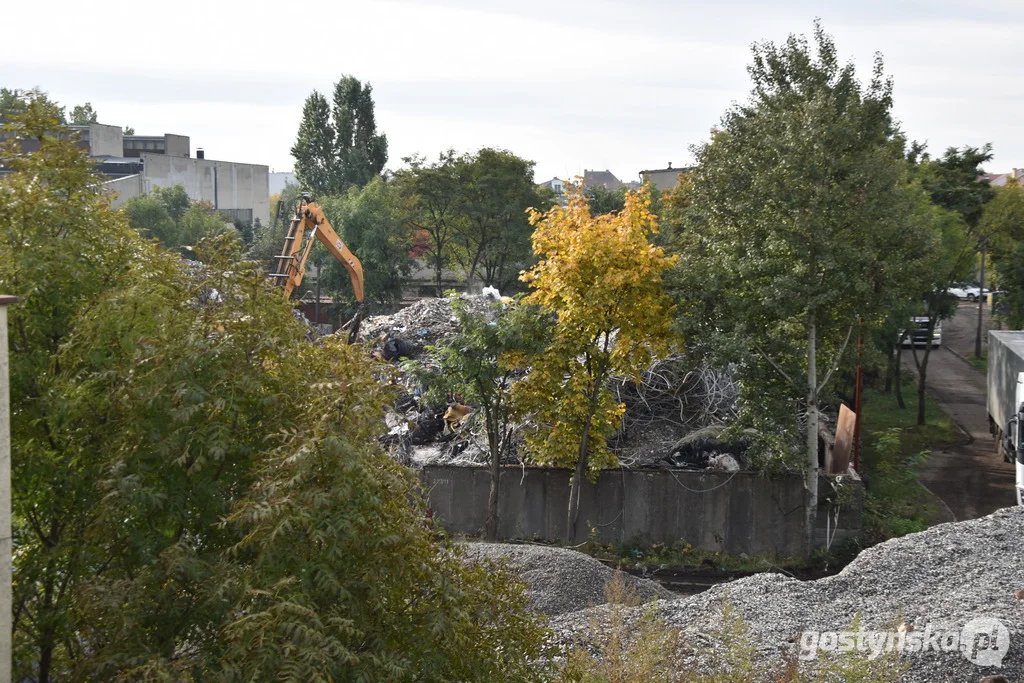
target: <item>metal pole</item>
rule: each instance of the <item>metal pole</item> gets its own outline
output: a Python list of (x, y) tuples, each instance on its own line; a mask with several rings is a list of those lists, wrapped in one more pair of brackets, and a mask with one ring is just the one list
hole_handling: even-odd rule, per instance
[(982, 343), (983, 313), (985, 298), (984, 294), (985, 284), (985, 265), (987, 245), (987, 239), (982, 241), (982, 248), (980, 272), (980, 281), (978, 299), (978, 307), (977, 324), (975, 346), (975, 357), (980, 360), (982, 357)]
[(12, 674), (12, 610), (13, 602), (12, 579), (11, 488), (11, 468), (10, 453), (11, 435), (10, 428), (7, 306), (16, 303), (18, 299), (13, 296), (0, 295), (0, 681), (10, 681)]
[(315, 291), (315, 295), (316, 299), (314, 313), (315, 311), (315, 324), (319, 332), (320, 318), (320, 307), (321, 295), (320, 290), (319, 273), (317, 276), (315, 283), (316, 287)]

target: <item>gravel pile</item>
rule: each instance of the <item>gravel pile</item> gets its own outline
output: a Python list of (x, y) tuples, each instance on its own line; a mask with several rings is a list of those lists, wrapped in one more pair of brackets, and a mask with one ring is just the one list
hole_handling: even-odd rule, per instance
[[(958, 633), (973, 618), (998, 618), (1009, 632), (1010, 645), (999, 667), (975, 665), (959, 652), (904, 653), (901, 660), (911, 667), (902, 680), (917, 682), (946, 681), (978, 681), (987, 675), (1002, 674), (1012, 681), (1024, 680), (1024, 601), (1014, 594), (1024, 587), (1024, 508), (1008, 508), (977, 520), (942, 525), (867, 549), (838, 575), (811, 582), (802, 582), (777, 574), (763, 574), (725, 584), (698, 595), (658, 605), (660, 614), (669, 625), (680, 630), (687, 649), (680, 657), (679, 670), (708, 671), (715, 651), (723, 651), (715, 633), (722, 634), (722, 606), (726, 600), (746, 623), (750, 640), (760, 657), (777, 664), (789, 653), (799, 652), (803, 631), (834, 632), (848, 630), (858, 614), (862, 629), (896, 631), (901, 624), (912, 633), (921, 635), (940, 630)], [(592, 641), (594, 618), (603, 608), (561, 614), (551, 621), (561, 645)]]
[[(527, 592), (531, 608), (550, 616), (573, 613), (606, 603), (605, 586), (616, 572), (590, 556), (574, 551), (556, 547), (516, 544), (484, 543), (468, 543), (464, 545), (468, 561), (493, 560), (507, 560), (515, 569), (520, 578), (531, 587)], [(657, 599), (672, 600), (675, 596), (655, 582), (624, 574), (625, 587), (635, 593), (641, 603)]]

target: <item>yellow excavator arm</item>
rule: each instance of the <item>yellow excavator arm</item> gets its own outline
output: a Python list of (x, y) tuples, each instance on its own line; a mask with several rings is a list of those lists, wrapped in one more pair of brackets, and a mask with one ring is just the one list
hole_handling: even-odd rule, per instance
[(285, 299), (290, 298), (292, 291), (302, 283), (308, 258), (316, 236), (345, 268), (350, 276), (356, 300), (360, 305), (359, 311), (350, 323), (350, 342), (354, 341), (357, 334), (364, 301), (364, 278), (361, 262), (347, 247), (339, 237), (326, 217), (320, 205), (310, 200), (309, 196), (304, 194), (293, 218), (281, 254), (276, 257), (277, 263), (276, 271), (271, 276), (276, 283), (283, 286)]

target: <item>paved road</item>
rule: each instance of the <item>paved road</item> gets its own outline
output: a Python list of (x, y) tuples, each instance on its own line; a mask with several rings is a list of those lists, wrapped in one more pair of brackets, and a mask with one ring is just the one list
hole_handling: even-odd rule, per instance
[[(977, 305), (962, 304), (956, 316), (943, 324), (943, 346), (931, 352), (928, 367), (928, 390), (939, 405), (961, 428), (969, 437), (968, 443), (932, 453), (922, 468), (921, 480), (949, 509), (957, 520), (978, 518), (1000, 508), (1015, 505), (1014, 468), (1012, 464), (1004, 462), (996, 453), (994, 440), (989, 432), (986, 405), (986, 376), (963, 358), (973, 353), (977, 316)], [(914, 362), (908, 349), (904, 351), (905, 365), (913, 370)], [(982, 323), (988, 325), (987, 317)]]

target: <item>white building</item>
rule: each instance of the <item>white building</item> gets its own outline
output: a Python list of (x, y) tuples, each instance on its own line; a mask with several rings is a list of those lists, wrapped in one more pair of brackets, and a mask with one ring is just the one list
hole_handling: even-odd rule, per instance
[(234, 219), (250, 222), (257, 219), (264, 225), (269, 223), (269, 168), (263, 165), (206, 159), (203, 149), (197, 149), (194, 158), (191, 154), (190, 140), (187, 136), (168, 134), (161, 136), (125, 136), (120, 127), (101, 124), (71, 127), (78, 133), (80, 144), (88, 149), (101, 172), (110, 179), (104, 185), (115, 194), (113, 206), (118, 207), (132, 197), (146, 194), (157, 188), (181, 185), (192, 200), (209, 202), (216, 210)]

